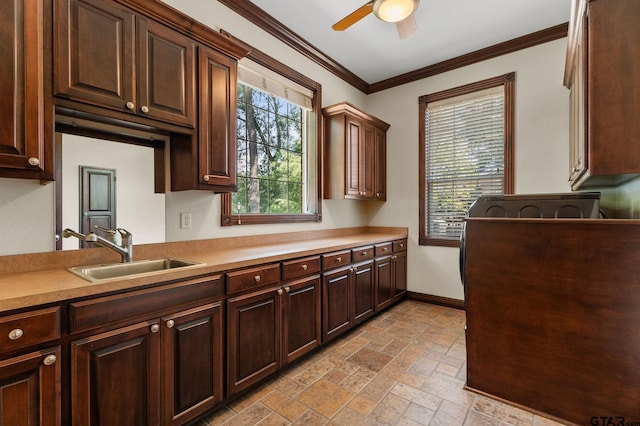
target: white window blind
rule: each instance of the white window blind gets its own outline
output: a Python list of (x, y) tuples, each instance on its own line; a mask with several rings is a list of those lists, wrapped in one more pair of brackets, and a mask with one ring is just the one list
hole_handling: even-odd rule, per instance
[(426, 224), (426, 233), (429, 238), (454, 240), (459, 238), (467, 209), (478, 196), (485, 194), (500, 194), (504, 192), (504, 88), (501, 86), (427, 104), (424, 120), (426, 141), (425, 196), (427, 217)]

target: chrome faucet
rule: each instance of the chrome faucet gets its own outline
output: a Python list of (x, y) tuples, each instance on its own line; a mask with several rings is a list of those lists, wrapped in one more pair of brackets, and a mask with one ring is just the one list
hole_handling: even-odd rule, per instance
[[(118, 233), (121, 238), (121, 244), (115, 244), (116, 239), (113, 238), (114, 242), (113, 242), (101, 237), (94, 233), (82, 234), (68, 228), (65, 228), (62, 233), (62, 237), (67, 238), (73, 236), (85, 242), (91, 242), (100, 246), (108, 248), (113, 250), (120, 254), (122, 259), (122, 263), (133, 262), (132, 245), (132, 234), (124, 229), (122, 228), (116, 228), (116, 230), (108, 230), (107, 234), (113, 237)], [(98, 227), (98, 229), (106, 230), (107, 229)]]

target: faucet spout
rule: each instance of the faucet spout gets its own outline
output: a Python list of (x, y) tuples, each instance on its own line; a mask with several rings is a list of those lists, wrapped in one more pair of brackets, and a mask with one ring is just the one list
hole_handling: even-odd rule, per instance
[(132, 251), (133, 251), (132, 238), (133, 240), (132, 234), (122, 228), (117, 228), (117, 232), (122, 236), (122, 245), (118, 245), (99, 236), (94, 233), (82, 234), (68, 228), (63, 230), (62, 235), (65, 238), (73, 236), (83, 241), (90, 242), (100, 246), (108, 248), (120, 254), (122, 263), (132, 262), (133, 258)]

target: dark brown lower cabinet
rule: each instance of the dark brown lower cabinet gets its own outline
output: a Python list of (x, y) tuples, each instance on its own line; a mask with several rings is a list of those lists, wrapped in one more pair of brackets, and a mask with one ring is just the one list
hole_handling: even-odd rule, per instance
[(39, 425), (44, 426), (61, 426), (61, 391), (60, 384), (61, 376), (60, 347), (55, 347), (50, 349), (29, 353), (0, 361), (0, 425), (23, 426)]
[(160, 425), (160, 381), (161, 377), (160, 362), (160, 326), (157, 320), (153, 322), (143, 322), (75, 341), (71, 345), (72, 424), (76, 426), (93, 425)]
[(223, 399), (223, 376), (222, 301), (163, 317), (162, 340), (163, 392), (164, 424), (179, 425), (207, 411)]
[(148, 321), (142, 322), (75, 341), (71, 345), (72, 420), (74, 425), (172, 425), (183, 424), (210, 409), (222, 399), (223, 376), (222, 369), (222, 302), (215, 302)]
[(247, 388), (273, 373), (285, 364), (302, 356), (320, 344), (320, 277), (316, 275), (273, 287), (228, 299), (227, 303), (228, 349), (227, 367), (228, 381), (228, 394), (230, 395)]
[(401, 298), (406, 295), (407, 281), (407, 260), (406, 251), (401, 251), (395, 254), (375, 259), (375, 297), (376, 295), (375, 303), (376, 311), (379, 311), (387, 307), (396, 302)]
[(353, 324), (356, 325), (361, 323), (374, 315), (374, 264), (372, 260), (364, 263), (353, 266), (352, 270), (353, 288), (353, 304), (354, 308), (353, 315)]

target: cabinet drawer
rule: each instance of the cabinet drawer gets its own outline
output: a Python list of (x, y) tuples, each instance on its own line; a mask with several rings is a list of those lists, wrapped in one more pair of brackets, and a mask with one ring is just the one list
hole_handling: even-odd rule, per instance
[(383, 243), (377, 244), (375, 246), (375, 256), (378, 257), (385, 256), (391, 254), (393, 251), (393, 243), (391, 242), (387, 242)]
[(227, 273), (227, 290), (228, 294), (234, 293), (253, 288), (261, 287), (267, 285), (278, 283), (280, 279), (280, 268), (279, 264), (272, 264), (268, 265), (262, 265), (258, 267)]
[(394, 253), (407, 250), (407, 242), (406, 238), (401, 240), (397, 240), (393, 241), (393, 251)]
[(370, 246), (365, 246), (356, 248), (352, 250), (352, 261), (357, 262), (372, 259), (374, 256), (374, 248), (371, 244)]
[(313, 256), (305, 258), (282, 262), (282, 280), (288, 280), (319, 272), (321, 269), (321, 265), (320, 256)]
[(165, 310), (191, 302), (196, 302), (216, 296), (221, 297), (225, 294), (221, 274), (210, 277), (193, 279), (156, 288), (134, 291), (77, 302), (70, 303), (70, 332), (75, 333), (105, 326), (109, 324), (144, 315), (160, 315)]
[(21, 313), (0, 318), (0, 352), (6, 352), (35, 345), (60, 338), (60, 307), (53, 307), (45, 309)]
[(336, 267), (347, 265), (351, 263), (351, 250), (345, 250), (344, 251), (334, 252), (322, 255), (322, 265), (323, 269), (330, 269)]

